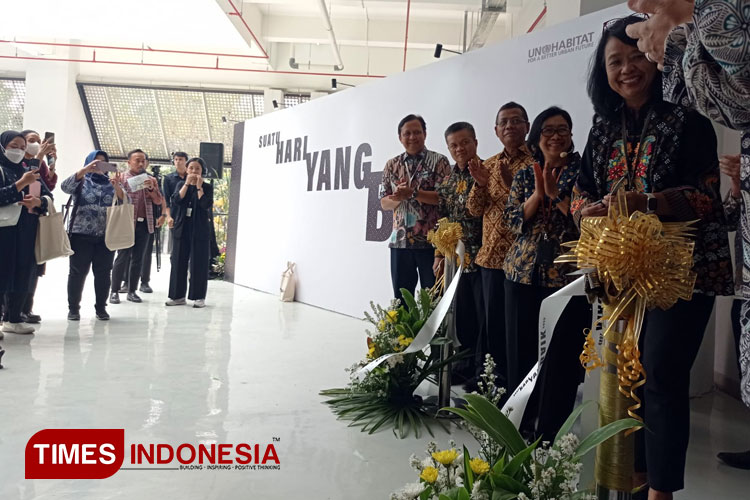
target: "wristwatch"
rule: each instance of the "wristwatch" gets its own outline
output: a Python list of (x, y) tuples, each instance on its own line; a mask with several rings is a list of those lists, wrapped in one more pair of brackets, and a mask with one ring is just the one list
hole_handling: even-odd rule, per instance
[(658, 201), (653, 193), (646, 193), (647, 200), (646, 203), (646, 214), (654, 214), (657, 209)]
[(551, 199), (553, 205), (556, 205), (562, 202), (563, 201), (559, 194), (557, 196)]
[(417, 200), (416, 199), (418, 194), (418, 190), (419, 191), (417, 187), (415, 187), (412, 193), (411, 199)]

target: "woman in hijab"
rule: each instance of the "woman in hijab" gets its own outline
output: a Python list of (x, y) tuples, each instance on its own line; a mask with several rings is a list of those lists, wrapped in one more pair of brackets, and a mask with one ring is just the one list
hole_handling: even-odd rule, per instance
[(171, 268), (168, 306), (186, 305), (187, 278), (188, 268), (190, 272), (190, 291), (188, 298), (194, 301), (193, 307), (198, 308), (205, 307), (205, 298), (207, 290), (209, 255), (209, 245), (212, 221), (210, 214), (213, 204), (213, 187), (208, 183), (203, 181), (203, 176), (207, 170), (204, 160), (200, 158), (191, 158), (187, 164), (187, 174), (184, 180), (176, 186), (171, 203), (173, 210), (174, 225), (173, 234), (174, 240), (171, 258)]
[(22, 205), (17, 223), (0, 227), (0, 292), (3, 296), (6, 316), (2, 329), (4, 333), (30, 334), (34, 332), (34, 328), (22, 322), (21, 314), (23, 305), (26, 299), (32, 274), (36, 268), (35, 255), (34, 251), (39, 215), (47, 212), (47, 199), (31, 194), (29, 188), (39, 181), (38, 169), (27, 170), (22, 164), (26, 148), (26, 141), (21, 133), (14, 131), (5, 131), (0, 136), (0, 207), (7, 207), (15, 204)]
[(125, 195), (121, 187), (122, 179), (118, 172), (111, 179), (99, 168), (99, 162), (108, 162), (109, 158), (107, 152), (96, 150), (89, 153), (84, 162), (84, 167), (63, 181), (61, 187), (64, 192), (71, 195), (74, 202), (69, 221), (68, 230), (70, 237), (71, 247), (74, 252), (70, 257), (70, 267), (67, 286), (69, 311), (67, 320), (74, 321), (80, 320), (80, 303), (86, 277), (93, 267), (95, 295), (95, 312), (98, 320), (110, 320), (106, 307), (115, 252), (108, 249), (105, 243), (106, 218), (107, 208), (111, 206), (115, 195), (121, 202)]

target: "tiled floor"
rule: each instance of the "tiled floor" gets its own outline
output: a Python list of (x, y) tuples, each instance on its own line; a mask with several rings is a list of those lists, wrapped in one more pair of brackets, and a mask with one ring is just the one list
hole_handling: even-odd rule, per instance
[[(0, 376), (2, 400), (0, 415), (0, 499), (148, 499), (177, 498), (204, 499), (386, 499), (390, 492), (415, 479), (408, 465), (409, 454), (422, 452), (429, 438), (396, 440), (388, 430), (371, 437), (333, 418), (317, 391), (345, 384), (347, 376), (343, 370), (362, 355), (364, 348), (363, 324), (357, 320), (299, 304), (281, 304), (276, 297), (218, 282), (210, 282), (206, 309), (164, 308), (168, 275), (163, 269), (154, 281), (154, 295), (141, 294), (145, 303), (110, 306), (111, 322), (97, 322), (93, 317), (92, 279), (87, 284), (81, 322), (66, 322), (66, 262), (54, 262), (40, 282), (36, 311), (45, 318), (36, 336), (7, 335), (0, 343), (7, 350)], [(107, 480), (25, 480), (23, 455), (26, 442), (38, 429), (69, 428), (124, 428), (126, 443), (266, 443), (276, 436), (281, 471), (150, 471), (122, 470)], [(688, 465), (687, 490), (676, 496), (681, 499), (748, 499), (750, 472), (733, 470), (716, 463), (716, 451), (750, 448), (750, 410), (725, 395), (715, 394), (693, 401), (693, 434)], [(472, 444), (471, 438), (454, 430), (455, 440)], [(449, 437), (441, 432), (436, 440), (445, 446)]]

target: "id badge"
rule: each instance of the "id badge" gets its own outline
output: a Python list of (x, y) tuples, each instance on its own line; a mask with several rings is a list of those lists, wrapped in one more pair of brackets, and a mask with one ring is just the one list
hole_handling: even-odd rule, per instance
[(188, 207), (186, 211), (186, 217), (191, 217), (192, 215), (192, 207)]

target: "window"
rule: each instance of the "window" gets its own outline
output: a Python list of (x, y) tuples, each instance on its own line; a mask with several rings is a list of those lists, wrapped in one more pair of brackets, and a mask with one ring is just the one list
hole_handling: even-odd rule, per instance
[(284, 94), (284, 108), (292, 107), (309, 101), (310, 99), (310, 95), (298, 94)]
[(209, 90), (107, 85), (79, 83), (79, 90), (96, 146), (106, 151), (115, 159), (124, 159), (128, 151), (138, 148), (143, 149), (153, 161), (168, 161), (173, 151), (184, 151), (191, 156), (198, 156), (200, 142), (219, 142), (225, 145), (225, 163), (231, 163), (234, 124), (263, 114), (263, 93)]
[(0, 79), (0, 131), (9, 130), (15, 130), (20, 131), (23, 127), (23, 121), (25, 101), (25, 81), (22, 79)]

